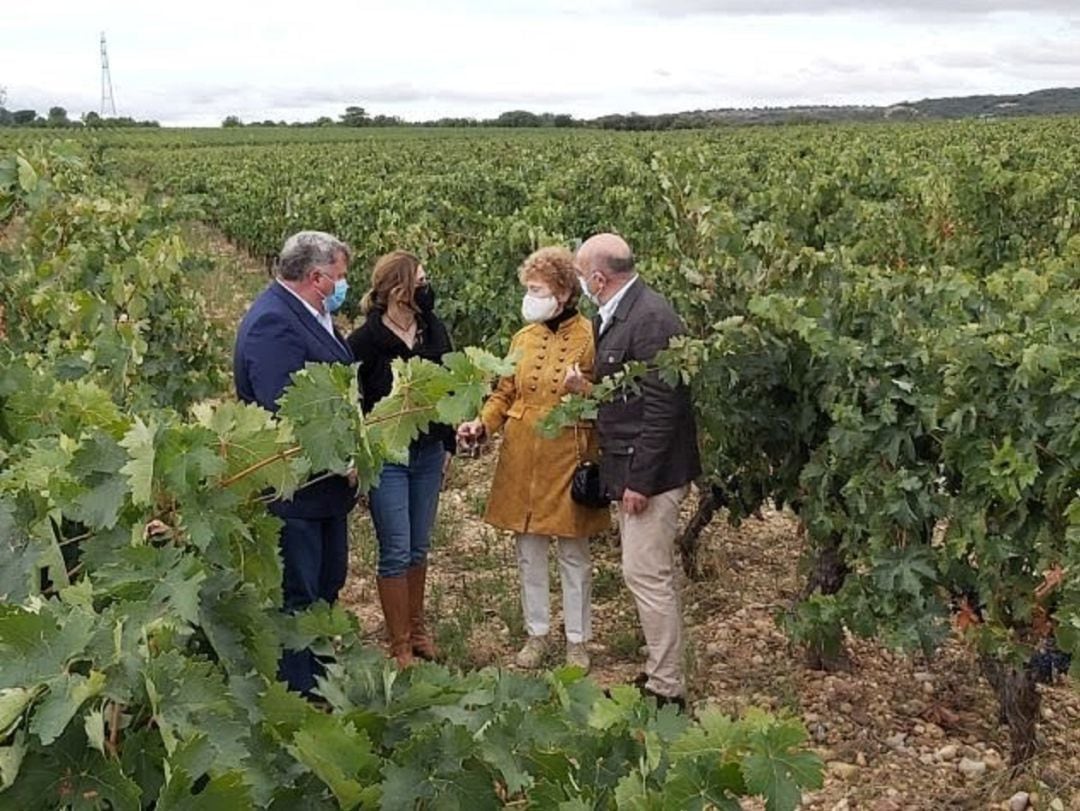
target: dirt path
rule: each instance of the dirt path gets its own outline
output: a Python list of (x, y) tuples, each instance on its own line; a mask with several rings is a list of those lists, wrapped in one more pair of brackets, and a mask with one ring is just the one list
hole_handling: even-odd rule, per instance
[[(805, 807), (824, 811), (922, 809), (1005, 809), (1016, 792), (1029, 792), (1037, 809), (1080, 811), (1080, 695), (1073, 686), (1044, 688), (1039, 757), (1018, 778), (1009, 777), (1007, 733), (995, 723), (997, 712), (992, 692), (975, 668), (973, 654), (953, 639), (931, 663), (896, 654), (868, 642), (849, 640), (851, 669), (834, 675), (809, 671), (778, 629), (774, 617), (797, 590), (800, 545), (791, 516), (774, 512), (733, 530), (720, 514), (701, 539), (704, 580), (684, 584), (690, 698), (696, 707), (712, 701), (724, 710), (735, 713), (754, 705), (803, 718), (814, 746), (828, 764), (825, 788), (807, 795)], [(523, 639), (514, 554), (509, 535), (490, 529), (481, 520), (495, 453), (477, 459), (456, 461), (441, 501), (431, 557), (431, 612), (448, 665), (459, 667), (508, 666)], [(595, 680), (606, 685), (631, 679), (641, 668), (641, 640), (633, 604), (621, 580), (615, 534), (594, 540), (594, 640), (590, 645)], [(235, 326), (251, 298), (266, 282), (264, 266), (200, 225), (197, 235), (218, 266), (206, 290), (223, 324)], [(375, 542), (369, 515), (362, 507), (351, 519), (352, 567), (341, 599), (357, 616), (366, 636), (377, 643), (383, 627), (374, 587)], [(553, 613), (558, 617), (558, 575), (551, 567)], [(558, 665), (562, 650), (553, 652), (548, 663)]]
[(207, 301), (211, 318), (222, 326), (230, 336), (235, 334), (236, 328), (251, 302), (268, 283), (269, 279), (264, 263), (235, 246), (216, 229), (198, 222), (184, 223), (183, 231), (185, 242), (210, 260), (212, 267), (209, 272), (198, 275), (200, 289)]

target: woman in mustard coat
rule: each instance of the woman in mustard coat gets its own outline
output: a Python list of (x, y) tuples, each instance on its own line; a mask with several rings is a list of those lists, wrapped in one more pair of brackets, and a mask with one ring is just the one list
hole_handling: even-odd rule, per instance
[(518, 358), (515, 374), (502, 379), (481, 410), (479, 418), (458, 428), (459, 440), (468, 445), (503, 431), (503, 440), (485, 515), (487, 524), (516, 533), (523, 613), (528, 640), (515, 659), (522, 668), (538, 668), (547, 649), (550, 624), (548, 573), (548, 546), (555, 537), (561, 577), (567, 663), (589, 670), (589, 658), (585, 644), (591, 636), (591, 563), (587, 539), (610, 526), (609, 510), (584, 508), (570, 498), (573, 472), (581, 459), (596, 457), (594, 427), (590, 422), (567, 427), (554, 438), (541, 437), (535, 426), (567, 393), (567, 379), (590, 378), (594, 363), (593, 324), (575, 310), (580, 288), (569, 250), (550, 246), (532, 253), (522, 265), (518, 274), (526, 290), (521, 312), (528, 325), (513, 337), (510, 350)]

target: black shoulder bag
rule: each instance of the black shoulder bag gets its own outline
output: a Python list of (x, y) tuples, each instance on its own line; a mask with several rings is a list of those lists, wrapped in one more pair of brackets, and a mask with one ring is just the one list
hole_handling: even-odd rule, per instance
[(605, 492), (601, 482), (599, 466), (597, 462), (583, 459), (580, 447), (580, 440), (578, 427), (575, 422), (574, 429), (577, 464), (573, 474), (571, 488), (571, 497), (574, 502), (582, 506), (590, 508), (605, 508), (611, 503)]

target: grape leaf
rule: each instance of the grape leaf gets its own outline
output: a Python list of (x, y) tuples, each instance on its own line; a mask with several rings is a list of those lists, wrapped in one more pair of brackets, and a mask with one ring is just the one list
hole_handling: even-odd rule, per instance
[(422, 800), (431, 798), (435, 791), (428, 781), (426, 772), (415, 764), (387, 762), (383, 767), (382, 772), (384, 779), (381, 785), (382, 792), (381, 811), (414, 811)]
[(139, 811), (141, 791), (138, 785), (122, 772), (118, 762), (105, 758), (92, 747), (88, 745), (82, 725), (70, 725), (63, 736), (46, 750), (29, 750), (24, 757), (16, 781), (1, 795), (11, 808), (70, 808), (85, 811), (107, 807), (115, 811)]
[(10, 743), (0, 747), (0, 791), (12, 785), (15, 781), (20, 771), (22, 762), (27, 750), (26, 735), (23, 730), (19, 730), (15, 734)]
[(288, 748), (291, 753), (327, 784), (344, 809), (354, 808), (366, 798), (370, 800), (379, 772), (379, 760), (365, 731), (358, 731), (350, 724), (342, 724), (338, 719), (319, 713), (307, 717), (302, 726), (294, 735)]
[(172, 650), (153, 658), (145, 669), (145, 681), (156, 723), (168, 751), (175, 752), (180, 744), (197, 736), (205, 736), (216, 752), (216, 764), (221, 771), (241, 768), (246, 757), (246, 742), (248, 727), (239, 708), (229, 694), (220, 671), (209, 662), (183, 656), (179, 651)]
[(338, 603), (332, 605), (319, 601), (297, 613), (279, 615), (279, 637), (285, 649), (300, 650), (308, 647), (317, 639), (348, 634), (355, 631), (355, 617)]
[(13, 687), (0, 690), (0, 736), (6, 736), (10, 729), (21, 716), (26, 708), (40, 691), (38, 687), (29, 688), (19, 687)]
[(717, 764), (709, 758), (683, 758), (668, 773), (663, 788), (663, 806), (666, 811), (702, 811), (713, 807), (722, 811), (741, 811), (742, 806), (738, 799), (746, 794), (746, 786), (738, 763)]
[(227, 772), (216, 776), (197, 792), (193, 791), (194, 782), (188, 772), (181, 768), (171, 768), (169, 781), (163, 786), (155, 807), (156, 811), (247, 811), (256, 807), (252, 799), (250, 790), (244, 781), (243, 773), (236, 771)]
[(88, 745), (89, 745), (102, 754), (106, 754), (105, 747), (105, 724), (103, 710), (100, 707), (85, 714), (84, 719), (84, 728), (87, 738)]
[(365, 418), (370, 435), (392, 455), (399, 455), (407, 449), (409, 445), (438, 415), (437, 407), (440, 400), (451, 391), (451, 375), (445, 368), (417, 357), (406, 360), (397, 359), (393, 362), (394, 382), (390, 393), (378, 402)]
[(40, 703), (35, 708), (29, 730), (39, 737), (43, 745), (47, 746), (61, 735), (84, 702), (89, 699), (100, 694), (105, 688), (106, 678), (104, 673), (92, 670), (88, 677), (77, 674), (63, 674), (46, 682), (48, 692)]
[(741, 731), (738, 724), (715, 707), (710, 706), (703, 710), (699, 717), (697, 725), (686, 730), (671, 746), (671, 753), (674, 758), (698, 755), (710, 755), (720, 759), (726, 758), (741, 739)]
[(360, 434), (359, 397), (356, 374), (353, 367), (339, 364), (308, 363), (303, 370), (296, 372), (280, 400), (278, 415), (290, 421), (294, 433), (314, 471), (344, 472), (349, 466)]
[(498, 367), (492, 356), (470, 347), (464, 352), (450, 353), (443, 357), (442, 363), (452, 376), (451, 388), (437, 401), (437, 412), (439, 420), (448, 424), (457, 425), (476, 416), (484, 400), (490, 391), (490, 383), (493, 368)]
[(0, 558), (5, 562), (0, 568), (0, 601), (15, 604), (23, 602), (26, 598), (39, 590), (42, 549), (40, 542), (32, 538), (15, 526), (13, 514), (5, 509), (6, 502), (0, 500)]
[(153, 483), (157, 424), (152, 420), (145, 423), (140, 418), (136, 418), (132, 426), (120, 441), (120, 445), (127, 450), (129, 459), (125, 465), (121, 468), (121, 472), (127, 476), (131, 491), (133, 504), (148, 506), (153, 504)]
[(76, 609), (65, 608), (57, 603), (49, 603), (46, 608), (34, 613), (15, 606), (0, 605), (0, 659), (6, 663), (0, 671), (0, 687), (37, 685), (67, 671), (70, 663), (85, 652), (95, 621), (95, 616)]
[(801, 802), (800, 788), (820, 788), (822, 784), (822, 760), (814, 753), (796, 750), (806, 740), (806, 734), (796, 722), (777, 722), (767, 729), (751, 735), (750, 742), (754, 751), (743, 759), (742, 770), (748, 790), (765, 798), (767, 811), (794, 811)]
[(74, 454), (69, 469), (69, 474), (80, 480), (85, 490), (77, 496), (68, 512), (70, 518), (93, 528), (111, 529), (115, 525), (129, 490), (128, 483), (122, 476), (117, 475), (127, 460), (124, 450), (112, 437), (98, 430), (91, 437), (84, 439)]
[(277, 421), (272, 414), (256, 405), (228, 401), (212, 409), (208, 404), (201, 404), (192, 409), (200, 425), (209, 429), (217, 438), (218, 454), (226, 464), (221, 476), (242, 498), (270, 489), (283, 493), (292, 493), (299, 484), (301, 472), (293, 465), (285, 454), (297, 445), (290, 423)]

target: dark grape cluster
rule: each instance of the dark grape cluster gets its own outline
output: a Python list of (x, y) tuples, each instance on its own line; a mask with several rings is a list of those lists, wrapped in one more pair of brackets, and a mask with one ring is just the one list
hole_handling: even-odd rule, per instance
[(1033, 673), (1037, 682), (1044, 684), (1051, 684), (1059, 678), (1067, 674), (1070, 668), (1072, 659), (1071, 654), (1060, 650), (1052, 643), (1048, 642), (1032, 654), (1027, 666)]

